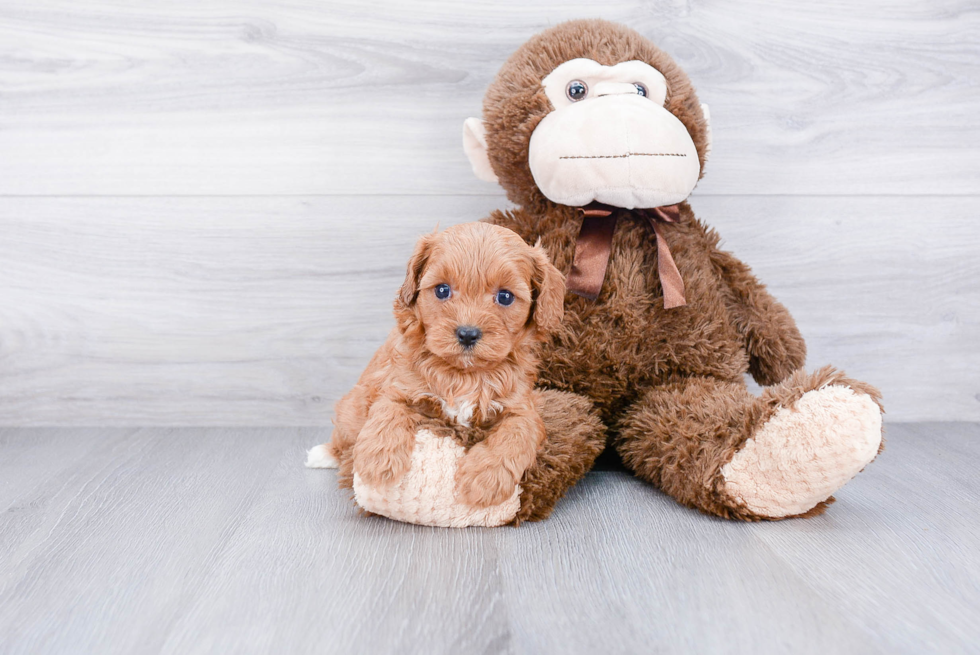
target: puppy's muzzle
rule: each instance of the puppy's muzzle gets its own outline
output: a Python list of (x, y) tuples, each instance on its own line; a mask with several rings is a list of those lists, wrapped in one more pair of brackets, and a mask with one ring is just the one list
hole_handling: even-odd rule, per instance
[(459, 326), (456, 330), (456, 336), (459, 343), (465, 348), (471, 348), (482, 336), (482, 332), (479, 328), (471, 326)]

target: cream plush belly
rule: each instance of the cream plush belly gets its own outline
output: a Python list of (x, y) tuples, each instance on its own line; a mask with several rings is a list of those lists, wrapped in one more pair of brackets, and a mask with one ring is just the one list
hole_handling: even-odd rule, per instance
[(452, 438), (437, 436), (424, 428), (417, 433), (409, 472), (395, 485), (385, 490), (378, 490), (365, 484), (355, 470), (353, 484), (356, 503), (365, 510), (400, 521), (439, 527), (499, 526), (510, 522), (519, 511), (521, 488), (517, 487), (512, 497), (498, 505), (481, 509), (475, 509), (457, 502), (455, 495), (455, 476), (458, 460), (465, 455), (465, 449)]

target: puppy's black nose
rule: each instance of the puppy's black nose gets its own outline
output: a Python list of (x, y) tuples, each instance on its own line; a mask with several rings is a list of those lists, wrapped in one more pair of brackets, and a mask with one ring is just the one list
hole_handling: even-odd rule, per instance
[(482, 332), (479, 328), (470, 326), (459, 326), (456, 331), (456, 335), (460, 344), (466, 348), (472, 347), (482, 336)]

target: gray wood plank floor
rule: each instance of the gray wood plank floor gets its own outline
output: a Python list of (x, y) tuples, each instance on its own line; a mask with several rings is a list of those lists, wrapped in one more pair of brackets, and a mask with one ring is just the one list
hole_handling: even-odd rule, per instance
[(303, 470), (303, 449), (325, 438), (322, 430), (307, 428), (192, 429), (48, 428), (0, 430), (0, 651), (6, 654), (73, 653), (557, 653), (973, 653), (980, 637), (980, 481), (980, 425), (973, 423), (889, 424), (887, 451), (842, 491), (828, 515), (808, 520), (752, 524), (726, 522), (695, 514), (620, 471), (592, 472), (560, 505), (550, 521), (515, 528), (452, 530), (425, 528), (359, 516), (331, 472)]

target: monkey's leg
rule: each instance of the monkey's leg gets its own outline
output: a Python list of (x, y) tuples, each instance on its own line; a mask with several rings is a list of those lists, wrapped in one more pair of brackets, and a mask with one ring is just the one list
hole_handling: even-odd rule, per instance
[(547, 389), (534, 390), (534, 404), (545, 424), (546, 438), (540, 447), (535, 461), (525, 472), (521, 482), (520, 509), (513, 522), (538, 521), (547, 518), (557, 502), (568, 490), (590, 470), (596, 458), (605, 446), (605, 428), (587, 398), (571, 393)]
[(626, 465), (638, 475), (684, 504), (721, 517), (749, 520), (772, 519), (819, 514), (834, 499), (830, 496), (865, 467), (881, 449), (881, 409), (877, 390), (828, 367), (810, 375), (800, 370), (781, 383), (765, 389), (761, 397), (751, 396), (743, 384), (708, 378), (686, 378), (648, 390), (624, 417), (616, 446)]
[[(604, 427), (593, 411), (591, 402), (584, 397), (552, 390), (535, 390), (534, 404), (544, 426), (545, 437), (536, 451), (534, 461), (524, 471), (520, 481), (520, 495), (511, 487), (511, 496), (498, 505), (480, 508), (462, 503), (458, 493), (456, 479), (460, 464), (485, 442), (473, 446), (468, 453), (453, 437), (436, 435), (425, 427), (416, 432), (410, 470), (390, 489), (377, 489), (360, 482), (354, 484), (356, 502), (365, 510), (402, 521), (443, 527), (494, 526), (546, 519), (561, 496), (590, 469), (595, 458), (604, 446)], [(340, 467), (341, 477), (350, 465), (350, 457), (341, 452)]]

